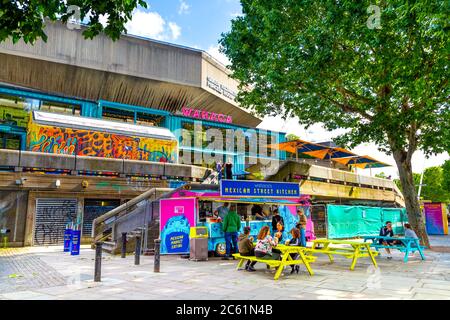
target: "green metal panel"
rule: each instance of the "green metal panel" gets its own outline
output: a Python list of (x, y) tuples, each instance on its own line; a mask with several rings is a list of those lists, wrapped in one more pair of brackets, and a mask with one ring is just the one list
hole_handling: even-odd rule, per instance
[(360, 206), (327, 205), (328, 229), (328, 238), (332, 239), (341, 238), (346, 238), (359, 237), (373, 235), (378, 235), (381, 227), (384, 226), (386, 221), (392, 221), (394, 232), (396, 234), (404, 234), (403, 224), (407, 222), (406, 215), (406, 210), (403, 208), (388, 208)]

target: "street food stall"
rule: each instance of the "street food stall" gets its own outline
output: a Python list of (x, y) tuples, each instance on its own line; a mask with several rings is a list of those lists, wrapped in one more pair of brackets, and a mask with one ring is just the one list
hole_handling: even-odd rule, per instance
[[(220, 256), (225, 254), (225, 241), (221, 219), (214, 215), (215, 210), (227, 203), (231, 206), (235, 206), (237, 212), (241, 217), (241, 233), (245, 226), (249, 226), (251, 235), (255, 238), (261, 228), (267, 224), (272, 231), (272, 213), (276, 208), (284, 221), (283, 241), (290, 238), (289, 232), (298, 223), (297, 209), (301, 207), (307, 218), (307, 227), (306, 234), (307, 240), (315, 240), (313, 224), (310, 218), (310, 197), (306, 195), (300, 195), (299, 183), (235, 180), (221, 180), (219, 189), (206, 185), (203, 189), (189, 190), (189, 187), (173, 193), (167, 198), (160, 200), (160, 228), (161, 254), (182, 254), (189, 253), (189, 236), (191, 227), (206, 227), (208, 231), (208, 252)], [(258, 204), (262, 209), (262, 214), (258, 218), (252, 215), (251, 207)]]

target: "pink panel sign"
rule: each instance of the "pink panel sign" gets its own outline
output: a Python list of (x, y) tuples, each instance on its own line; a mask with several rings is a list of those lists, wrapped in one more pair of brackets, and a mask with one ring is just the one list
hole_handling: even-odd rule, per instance
[(190, 228), (196, 225), (196, 198), (184, 198), (182, 199), (164, 199), (160, 200), (160, 227), (161, 249), (161, 253), (165, 254), (170, 253), (176, 253), (180, 254), (185, 253), (189, 253), (189, 238)]

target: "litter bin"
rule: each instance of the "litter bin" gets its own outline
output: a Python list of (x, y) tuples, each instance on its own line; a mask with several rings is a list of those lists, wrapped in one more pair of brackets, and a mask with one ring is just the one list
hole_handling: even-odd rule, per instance
[(190, 260), (199, 261), (204, 261), (208, 260), (208, 231), (207, 227), (201, 226), (203, 227), (190, 227)]
[(5, 228), (1, 228), (3, 229), (0, 229), (0, 237), (1, 243), (4, 249), (5, 248), (7, 247), (8, 239), (8, 234), (10, 233), (10, 229)]

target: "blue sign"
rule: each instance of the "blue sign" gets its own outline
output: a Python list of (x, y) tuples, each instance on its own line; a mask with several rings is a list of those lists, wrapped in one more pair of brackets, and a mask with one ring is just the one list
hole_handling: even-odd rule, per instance
[(79, 255), (80, 251), (81, 232), (81, 230), (72, 230), (71, 252), (71, 255)]
[(279, 182), (257, 181), (233, 180), (220, 180), (220, 195), (223, 197), (261, 197), (265, 198), (269, 197), (290, 198), (298, 198), (300, 195), (300, 187), (298, 183)]
[(72, 230), (70, 226), (69, 226), (65, 229), (64, 236), (64, 252), (69, 252), (71, 247), (71, 244)]

